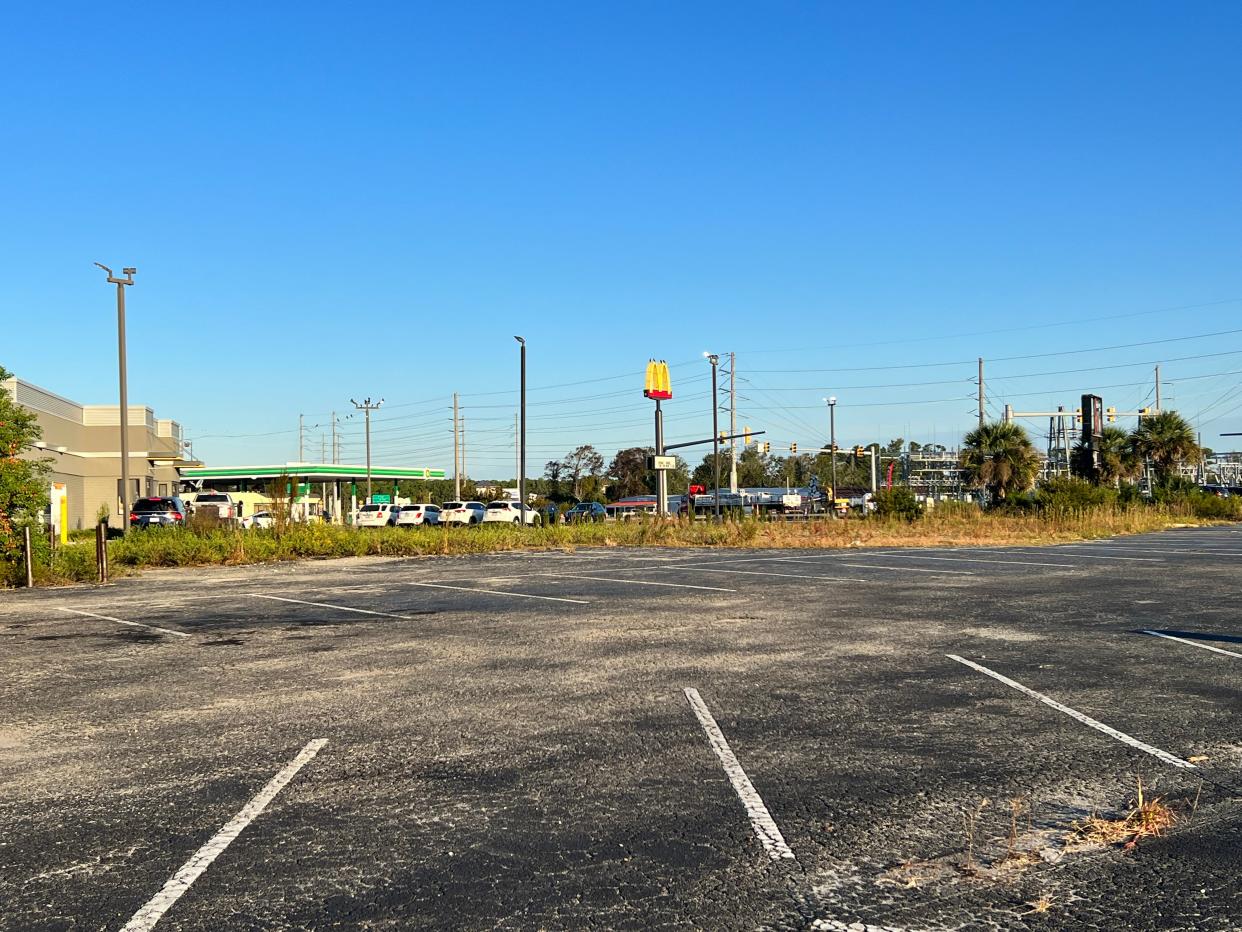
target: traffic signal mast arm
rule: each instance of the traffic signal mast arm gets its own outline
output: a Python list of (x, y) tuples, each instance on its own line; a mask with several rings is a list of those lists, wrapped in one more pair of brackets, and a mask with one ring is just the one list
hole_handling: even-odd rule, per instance
[(723, 434), (718, 438), (708, 438), (700, 440), (664, 445), (665, 451), (706, 444), (711, 444), (719, 439), (720, 442), (726, 441), (732, 439), (765, 434), (767, 431), (750, 431), (747, 433), (727, 434)]

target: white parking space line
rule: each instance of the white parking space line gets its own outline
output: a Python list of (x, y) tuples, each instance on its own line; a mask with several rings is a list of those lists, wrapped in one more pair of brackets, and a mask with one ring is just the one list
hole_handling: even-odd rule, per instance
[[(1163, 563), (1168, 562), (1158, 557), (1131, 557), (1114, 555), (1098, 554), (1088, 554), (1074, 552), (1071, 556), (1077, 559), (1085, 558), (1092, 559), (1125, 561), (1146, 562), (1156, 562)], [(1014, 553), (1031, 554), (1039, 554), (1043, 551), (1037, 550), (1015, 550)]]
[(148, 932), (187, 890), (190, 886), (253, 820), (262, 813), (272, 800), (317, 753), (327, 743), (327, 739), (315, 739), (306, 744), (296, 757), (270, 780), (220, 831), (201, 847), (149, 902), (140, 908), (120, 932)]
[(870, 553), (871, 556), (896, 557), (937, 561), (980, 563), (1007, 565), (1017, 565), (1076, 568), (1076, 564), (1017, 560), (977, 558), (932, 556), (923, 553), (911, 554), (890, 551)]
[(362, 609), (328, 603), (316, 602), (261, 594), (251, 593), (252, 597), (289, 603), (331, 609), (339, 611), (385, 617), (391, 617), (406, 620), (416, 620), (410, 616), (378, 611)]
[[(902, 572), (915, 572), (930, 573), (940, 575), (963, 575), (972, 576), (977, 575), (972, 571), (963, 570), (919, 568), (904, 566), (889, 566), (881, 564), (867, 564), (840, 562), (834, 562), (835, 566)], [(792, 563), (805, 562), (816, 559), (822, 559), (815, 557), (796, 557), (794, 558), (772, 558), (778, 562), (787, 562)]]
[(1153, 630), (1142, 629), (1142, 633), (1152, 636), (1170, 640), (1209, 651), (1242, 659), (1242, 653), (1239, 653), (1210, 645), (1204, 644), (1188, 639)]
[(709, 567), (696, 564), (684, 564), (677, 566), (648, 567), (644, 569), (661, 570), (669, 569), (692, 570), (698, 572), (752, 575), (770, 577), (836, 581), (864, 583), (874, 583), (879, 581), (853, 577), (846, 577), (808, 574), (795, 574), (752, 570), (730, 569)]
[(723, 734), (696, 689), (687, 687), (684, 693), (708, 740), (709, 744), (719, 759), (728, 778), (746, 811), (755, 833), (772, 859), (794, 859), (794, 855), (788, 846), (760, 796), (745, 773)]
[(662, 587), (670, 587), (709, 591), (726, 592), (736, 592), (737, 590), (728, 588), (642, 580), (625, 579), (596, 576), (578, 575), (554, 573), (542, 573), (540, 574), (530, 574), (545, 577), (601, 581), (616, 583)]
[(412, 582), (406, 581), (402, 585), (452, 590), (466, 592), (497, 595), (539, 600), (587, 605), (592, 603), (588, 601), (574, 599), (544, 596), (532, 594), (507, 591), (441, 584), (420, 582)]
[(123, 625), (147, 629), (185, 638), (190, 638), (190, 634), (152, 625), (129, 621), (113, 617), (81, 610), (66, 608), (58, 608), (61, 611), (112, 622)]
[(1121, 742), (1151, 755), (1172, 766), (1184, 769), (1198, 769), (1195, 764), (1147, 744), (1060, 703), (1005, 676), (979, 664), (956, 655), (946, 654), (950, 659), (967, 666), (1027, 695)]
[(1185, 549), (1181, 548), (1160, 548), (1142, 547), (1119, 544), (1103, 544), (1090, 543), (1086, 544), (1072, 544), (1058, 545), (1058, 549), (1066, 548), (1104, 550), (1118, 550), (1125, 552), (1190, 555), (1203, 556), (1223, 556), (1242, 557), (1242, 551), (1232, 550), (1217, 550), (1202, 548)]

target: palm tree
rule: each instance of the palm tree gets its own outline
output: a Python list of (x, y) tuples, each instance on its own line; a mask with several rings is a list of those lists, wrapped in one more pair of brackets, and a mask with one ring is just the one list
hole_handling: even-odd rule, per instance
[(1142, 468), (1142, 459), (1135, 453), (1132, 435), (1118, 427), (1104, 427), (1100, 437), (1096, 439), (1095, 448), (1099, 454), (1098, 468), (1092, 466), (1086, 445), (1080, 441), (1075, 446), (1071, 454), (1071, 466), (1073, 473), (1101, 485), (1115, 486), (1121, 481), (1129, 481), (1138, 477)]
[(1033, 487), (1041, 465), (1040, 458), (1022, 426), (1009, 422), (993, 422), (981, 425), (966, 435), (961, 460), (967, 483), (974, 488), (985, 488), (994, 502), (1002, 502), (1009, 494), (1028, 490)]
[(1164, 411), (1153, 415), (1142, 418), (1132, 437), (1133, 448), (1138, 456), (1151, 461), (1158, 482), (1163, 485), (1171, 478), (1180, 463), (1198, 463), (1203, 456), (1192, 426), (1176, 411)]

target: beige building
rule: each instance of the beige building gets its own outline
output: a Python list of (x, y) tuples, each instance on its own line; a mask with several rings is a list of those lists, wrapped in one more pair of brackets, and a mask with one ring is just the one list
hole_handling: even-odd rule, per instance
[(118, 405), (81, 405), (17, 378), (0, 381), (0, 386), (20, 405), (35, 413), (43, 433), (40, 448), (22, 452), (23, 458), (51, 460), (52, 482), (63, 484), (68, 501), (68, 528), (77, 529), (93, 526), (101, 506), (108, 510), (112, 527), (124, 526), (125, 510), (138, 498), (147, 495), (176, 495), (178, 487), (178, 466), (190, 463), (183, 451), (180, 425), (175, 421), (157, 418), (149, 407), (130, 405), (127, 418), (130, 461), (130, 491), (124, 504), (121, 495), (120, 419)]

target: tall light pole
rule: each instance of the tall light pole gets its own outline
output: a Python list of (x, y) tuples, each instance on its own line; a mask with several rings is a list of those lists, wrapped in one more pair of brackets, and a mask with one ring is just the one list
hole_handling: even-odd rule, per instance
[(714, 483), (714, 516), (718, 521), (721, 516), (721, 508), (719, 499), (720, 481), (720, 463), (719, 459), (720, 441), (718, 423), (719, 408), (717, 399), (719, 355), (705, 352), (704, 356), (709, 362), (711, 366), (712, 390), (712, 412)]
[(836, 482), (837, 484), (836, 463), (835, 416), (835, 408), (837, 401), (835, 395), (824, 399), (829, 408), (830, 418), (830, 445), (831, 467), (831, 499), (829, 507), (831, 515), (836, 518), (835, 501), (837, 497)]
[[(524, 507), (526, 503), (526, 479), (525, 475), (526, 455), (526, 340), (520, 336), (514, 336), (515, 340), (520, 344), (520, 409), (519, 454), (518, 462), (519, 470), (518, 480), (519, 502)], [(525, 518), (523, 510), (523, 522)]]
[(121, 460), (121, 482), (122, 534), (129, 533), (129, 454), (128, 431), (127, 377), (126, 346), (125, 301), (124, 287), (134, 284), (133, 277), (137, 268), (129, 267), (122, 270), (125, 278), (117, 278), (110, 268), (96, 262), (95, 265), (107, 273), (107, 282), (117, 285), (118, 348)]
[(373, 404), (369, 397), (360, 403), (351, 398), (351, 403), (358, 409), (365, 411), (365, 430), (367, 489), (367, 504), (371, 503), (372, 490), (371, 441), (370, 433), (371, 411), (379, 408), (384, 402), (383, 398)]

